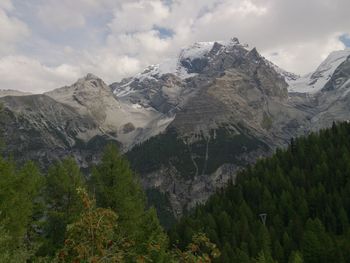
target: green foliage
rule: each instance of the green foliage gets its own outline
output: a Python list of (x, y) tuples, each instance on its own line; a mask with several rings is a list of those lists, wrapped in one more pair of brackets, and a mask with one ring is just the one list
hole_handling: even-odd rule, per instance
[(305, 231), (302, 241), (302, 251), (305, 262), (315, 263), (316, 262), (334, 262), (338, 259), (334, 257), (333, 251), (334, 249), (334, 244), (331, 239), (331, 237), (327, 234), (323, 225), (321, 221), (317, 218), (314, 220), (309, 219), (306, 224)]
[(33, 253), (32, 248), (34, 241), (32, 236), (34, 220), (33, 216), (36, 204), (35, 203), (39, 193), (39, 189), (41, 185), (40, 175), (36, 166), (31, 162), (27, 163), (18, 170), (13, 160), (6, 160), (0, 157), (0, 262), (24, 262), (31, 257)]
[(130, 169), (128, 161), (121, 156), (114, 145), (108, 145), (105, 150), (101, 163), (94, 168), (91, 181), (92, 189), (96, 196), (97, 206), (104, 208), (109, 208), (118, 213), (120, 226), (130, 235), (134, 237), (137, 234), (141, 219), (144, 212), (145, 200), (144, 194), (134, 174)]
[(271, 255), (267, 254), (266, 255), (264, 251), (261, 251), (258, 255), (255, 261), (257, 263), (274, 263), (276, 262), (272, 259)]
[(124, 262), (128, 249), (132, 244), (118, 237), (118, 230), (117, 217), (116, 213), (109, 209), (100, 208), (96, 208), (95, 201), (90, 199), (87, 194), (83, 189), (79, 189), (78, 192), (81, 196), (84, 206), (84, 210), (77, 220), (68, 226), (63, 249), (57, 253), (55, 261), (60, 262), (106, 262)]
[(34, 164), (30, 162), (24, 165), (21, 169), (17, 169), (15, 164), (12, 160), (8, 161), (0, 158), (0, 224), (9, 235), (11, 246), (15, 247), (21, 244), (27, 232), (28, 226), (32, 220), (32, 216), (34, 205), (34, 201), (38, 194), (40, 183), (40, 175), (38, 170)]
[(214, 244), (207, 238), (205, 234), (201, 233), (193, 235), (192, 241), (187, 247), (186, 251), (182, 251), (176, 248), (173, 253), (175, 262), (186, 263), (198, 262), (209, 263), (220, 256), (220, 252), (217, 248), (215, 244)]
[[(108, 145), (105, 150), (101, 163), (95, 167), (91, 180), (92, 190), (96, 197), (97, 207), (109, 208), (118, 214), (118, 218), (119, 230), (123, 236), (131, 240), (135, 241), (136, 245), (133, 248), (135, 254), (140, 255), (145, 255), (149, 258), (157, 262), (166, 262), (165, 257), (165, 250), (168, 244), (168, 240), (166, 235), (160, 225), (156, 214), (155, 209), (145, 210), (145, 197), (137, 178), (130, 168), (127, 160), (121, 156), (114, 145)], [(152, 252), (154, 247), (158, 248), (157, 253)]]
[[(118, 217), (116, 213), (110, 209), (96, 207), (95, 200), (90, 199), (86, 191), (78, 188), (78, 192), (81, 196), (84, 205), (84, 209), (78, 219), (67, 227), (67, 233), (63, 248), (57, 253), (54, 262), (64, 263), (77, 262), (97, 263), (132, 262), (142, 263), (149, 262), (182, 262), (186, 263), (201, 262), (212, 262), (212, 259), (217, 258), (220, 254), (215, 244), (211, 243), (207, 237), (203, 234), (199, 234), (193, 237), (193, 241), (188, 247), (186, 251), (175, 249), (171, 251), (166, 250), (164, 246), (166, 242), (165, 237), (162, 233), (162, 229), (158, 225), (156, 215), (154, 209), (149, 210), (144, 219), (144, 229), (143, 234), (145, 249), (140, 251), (137, 247), (140, 245), (137, 242), (124, 236), (118, 223)], [(164, 240), (159, 240), (160, 236)]]
[[(1, 123), (2, 124), (5, 121), (7, 121), (3, 119), (5, 119), (4, 108), (1, 102), (0, 105), (0, 127), (2, 127)], [(0, 149), (1, 151), (4, 146), (4, 142), (2, 137), (3, 133), (2, 129), (0, 129)]]
[(182, 139), (178, 138), (176, 131), (171, 130), (166, 133), (158, 135), (139, 145), (137, 145), (130, 151), (126, 155), (128, 159), (131, 163), (131, 167), (137, 172), (143, 174), (158, 170), (162, 166), (171, 164), (185, 177), (190, 177), (195, 174), (196, 170), (191, 159), (191, 152), (189, 148)]
[(158, 220), (155, 208), (145, 209), (145, 198), (137, 179), (130, 169), (127, 161), (119, 154), (113, 145), (107, 147), (103, 158), (100, 164), (96, 166), (90, 182), (95, 184), (92, 190), (96, 195), (98, 207), (94, 199), (90, 198), (84, 189), (85, 181), (75, 161), (69, 158), (55, 164), (50, 167), (44, 183), (35, 165), (29, 162), (20, 169), (16, 169), (16, 165), (13, 160), (7, 161), (0, 157), (0, 263), (18, 263), (31, 262), (35, 263), (62, 262), (131, 262), (174, 262), (210, 262), (219, 255), (218, 248), (203, 234), (194, 237), (193, 242), (186, 251), (168, 249), (168, 238)]
[[(253, 167), (249, 167), (238, 174), (235, 184), (231, 182), (226, 189), (220, 190), (208, 200), (206, 204), (197, 208), (188, 216), (182, 219), (170, 232), (171, 242), (183, 248), (189, 243), (194, 233), (202, 231), (208, 235), (217, 245), (222, 252), (219, 262), (230, 262), (229, 257), (234, 262), (250, 262), (254, 259), (258, 262), (303, 262), (307, 263), (320, 262), (348, 262), (350, 241), (349, 234), (350, 198), (350, 123), (340, 123), (327, 130), (322, 130), (318, 134), (314, 133), (305, 138), (293, 139), (289, 148), (283, 151), (279, 149), (271, 158), (260, 160)], [(259, 216), (262, 212), (267, 214), (266, 228), (262, 223)]]
[(157, 211), (161, 225), (166, 229), (170, 229), (176, 222), (171, 206), (168, 194), (163, 193), (159, 191), (159, 190), (155, 188), (150, 188), (152, 189), (146, 189), (146, 193), (148, 206), (150, 206), (154, 205)]
[(139, 231), (139, 235), (136, 240), (135, 250), (137, 254), (144, 255), (145, 259), (147, 258), (152, 262), (168, 262), (169, 257), (167, 252), (168, 244), (168, 238), (163, 229), (160, 225), (159, 222), (156, 211), (153, 207), (143, 214), (141, 225)]
[(32, 255), (32, 253), (26, 248), (24, 244), (20, 244), (18, 247), (14, 247), (13, 244), (13, 239), (9, 233), (10, 232), (6, 231), (4, 226), (0, 224), (0, 263), (23, 263), (27, 261)]
[(288, 261), (288, 263), (302, 263), (304, 262), (301, 254), (299, 251), (294, 251), (296, 252), (292, 252)]
[(57, 249), (63, 246), (63, 243), (67, 225), (73, 222), (80, 214), (83, 207), (80, 199), (76, 191), (77, 188), (84, 187), (84, 178), (80, 171), (80, 170), (74, 159), (68, 158), (60, 162), (58, 162), (50, 167), (46, 179), (46, 184), (44, 190), (44, 198), (46, 206), (45, 215), (47, 218), (43, 225), (45, 238), (43, 242), (44, 243), (39, 254), (45, 254), (53, 255)]
[[(224, 163), (230, 163), (245, 164), (237, 157), (244, 152), (249, 152), (261, 148), (267, 148), (267, 146), (244, 130), (241, 126), (237, 125), (234, 130), (228, 127), (222, 127), (216, 130), (212, 130), (209, 139), (199, 134), (195, 142), (188, 144), (184, 138), (179, 138), (175, 130), (168, 130), (166, 133), (156, 136), (141, 144), (136, 146), (126, 154), (131, 163), (132, 168), (136, 171), (142, 174), (148, 173), (156, 170), (164, 166), (174, 166), (180, 174), (186, 178), (190, 178), (198, 174), (209, 174), (213, 172)], [(237, 129), (240, 133), (237, 135)]]

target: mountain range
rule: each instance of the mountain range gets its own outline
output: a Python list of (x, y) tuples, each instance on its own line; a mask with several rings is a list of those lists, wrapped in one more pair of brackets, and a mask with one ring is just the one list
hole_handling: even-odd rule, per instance
[(43, 167), (67, 155), (74, 155), (82, 167), (86, 169), (99, 158), (103, 146), (111, 141), (116, 142), (130, 162), (133, 169), (138, 172), (151, 202), (168, 221), (173, 217), (181, 216), (184, 210), (204, 201), (217, 189), (225, 185), (228, 180), (234, 179), (237, 171), (261, 158), (272, 154), (276, 148), (286, 146), (292, 137), (301, 136), (329, 126), (334, 122), (348, 120), (350, 112), (350, 49), (333, 52), (314, 72), (302, 77), (285, 71), (263, 57), (255, 48), (251, 49), (234, 38), (228, 41), (199, 42), (181, 50), (177, 57), (149, 67), (137, 75), (109, 85), (93, 74), (89, 74), (75, 83), (43, 94), (23, 94), (13, 91), (0, 91), (0, 103), (4, 106), (0, 126), (6, 146), (5, 153), (14, 155), (19, 160), (36, 160)]

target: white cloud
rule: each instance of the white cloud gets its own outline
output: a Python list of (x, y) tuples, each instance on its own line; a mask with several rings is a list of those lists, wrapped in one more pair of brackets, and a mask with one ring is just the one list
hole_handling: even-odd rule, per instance
[(39, 93), (59, 87), (76, 80), (82, 73), (78, 67), (64, 64), (56, 67), (50, 67), (43, 65), (39, 62), (37, 60), (22, 56), (7, 56), (0, 59), (0, 87), (3, 89), (13, 89), (30, 92)]
[(109, 27), (111, 30), (112, 34), (130, 34), (150, 30), (155, 25), (161, 23), (164, 19), (168, 17), (169, 13), (169, 8), (160, 1), (152, 1), (143, 0), (139, 1), (132, 1), (122, 4), (120, 8), (117, 8), (114, 12), (114, 17), (111, 23), (109, 23)]
[[(350, 1), (346, 0), (193, 0), (174, 0), (170, 1), (152, 0), (37, 0), (39, 4), (34, 5), (32, 14), (27, 9), (17, 10), (18, 6), (7, 0), (0, 0), (0, 63), (1, 73), (0, 87), (40, 91), (51, 89), (72, 82), (77, 78), (89, 72), (95, 73), (109, 83), (135, 74), (150, 64), (158, 63), (177, 54), (182, 47), (197, 41), (205, 41), (224, 40), (236, 36), (243, 42), (255, 46), (264, 55), (283, 68), (298, 73), (305, 73), (314, 69), (330, 51), (345, 48), (339, 40), (340, 35), (349, 33), (350, 16), (347, 14), (350, 9)], [(28, 41), (30, 49), (19, 50), (15, 47), (23, 40)], [(18, 80), (12, 72), (18, 70), (26, 81)], [(160, 27), (172, 33), (165, 36), (158, 31)], [(28, 39), (29, 27), (34, 33)], [(37, 26), (37, 18), (45, 27)], [(71, 28), (77, 31), (66, 31)]]
[[(115, 81), (116, 75), (125, 77), (131, 74), (135, 74), (142, 68), (138, 59), (126, 56), (110, 56), (108, 52), (102, 52), (98, 54), (83, 53), (79, 58), (79, 62), (75, 65), (69, 64), (61, 64), (57, 66), (48, 66), (43, 64), (37, 60), (26, 56), (17, 55), (7, 56), (0, 58), (0, 89), (13, 89), (27, 92), (38, 93), (42, 93), (57, 88), (74, 83), (79, 78), (90, 72), (92, 72), (98, 76), (103, 76), (104, 81), (111, 83)], [(70, 56), (71, 49), (68, 46), (64, 51)]]
[(117, 74), (119, 76), (126, 77), (138, 73), (141, 67), (139, 60), (128, 56), (110, 56), (106, 53), (99, 56), (95, 56), (88, 58), (86, 58), (85, 62), (82, 66), (82, 70), (84, 74), (88, 72), (93, 72), (98, 76), (103, 76), (103, 80), (108, 83), (115, 82)]
[[(242, 41), (258, 48), (263, 54), (278, 53), (278, 56), (269, 57), (281, 66), (298, 73), (306, 73), (314, 69), (321, 61), (324, 56), (332, 47), (336, 49), (344, 48), (338, 39), (340, 35), (336, 32), (345, 33), (349, 31), (350, 18), (345, 11), (350, 9), (350, 1), (342, 0), (307, 0), (295, 0), (291, 1), (283, 0), (226, 0), (213, 2), (209, 1), (202, 5), (202, 9), (190, 7), (191, 15), (186, 16), (187, 0), (178, 0), (172, 15), (172, 20), (173, 28), (176, 33), (175, 40), (182, 35), (181, 31), (188, 36), (181, 42), (224, 40), (236, 36)], [(176, 20), (181, 22), (181, 27), (177, 26)]]
[(119, 1), (111, 0), (59, 0), (61, 1), (53, 0), (41, 0), (40, 5), (38, 6), (36, 15), (46, 27), (53, 29), (58, 29), (62, 31), (73, 28), (81, 28), (86, 25), (87, 21), (91, 15), (98, 15), (102, 12), (108, 10), (113, 9), (119, 6), (125, 2), (133, 2), (126, 0), (117, 0)]
[(339, 39), (340, 34), (336, 34), (330, 36), (323, 39), (319, 39), (306, 42), (295, 43), (276, 49), (264, 52), (265, 57), (272, 61), (276, 64), (289, 71), (301, 74), (314, 70), (319, 66), (320, 62), (326, 58), (332, 51), (344, 49), (345, 46)]
[(159, 33), (153, 30), (142, 32), (132, 34), (112, 35), (108, 37), (108, 45), (109, 51), (115, 50), (114, 52), (121, 54), (124, 54), (135, 57), (136, 56), (141, 59), (148, 56), (154, 56), (155, 53), (161, 54), (162, 52), (166, 51), (170, 43), (168, 40), (160, 38)]
[(0, 55), (3, 54), (7, 54), (10, 52), (14, 51), (17, 42), (21, 41), (22, 40), (30, 34), (30, 32), (28, 28), (23, 22), (18, 19), (17, 18), (8, 16), (6, 12), (4, 10), (0, 9)]
[(86, 21), (83, 12), (84, 9), (79, 8), (79, 4), (75, 1), (61, 1), (49, 0), (51, 1), (46, 1), (44, 5), (40, 6), (38, 10), (38, 16), (41, 21), (45, 26), (54, 28), (62, 30), (65, 30), (69, 28), (80, 27), (84, 26)]
[(12, 0), (1, 0), (0, 3), (0, 9), (6, 10), (9, 11), (13, 9), (13, 5), (11, 1)]

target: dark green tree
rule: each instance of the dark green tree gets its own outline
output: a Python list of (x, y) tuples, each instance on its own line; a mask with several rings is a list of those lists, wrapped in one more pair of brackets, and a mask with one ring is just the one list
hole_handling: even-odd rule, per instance
[[(154, 209), (145, 210), (145, 198), (144, 193), (136, 176), (131, 170), (128, 162), (124, 157), (120, 155), (115, 145), (110, 144), (106, 148), (101, 162), (94, 169), (90, 184), (92, 191), (96, 197), (97, 206), (113, 210), (118, 216), (118, 220), (119, 228), (123, 236), (135, 241), (137, 245), (133, 248), (135, 253), (139, 255), (144, 255), (157, 262), (166, 262), (165, 250), (168, 245), (168, 240), (166, 235), (160, 225)], [(150, 247), (151, 246), (159, 248), (155, 254)]]
[[(225, 189), (220, 189), (203, 205), (197, 208), (178, 223), (176, 227), (176, 238), (183, 247), (190, 242), (191, 235), (198, 230), (204, 230), (223, 252), (222, 259), (227, 261), (228, 255), (233, 254), (233, 262), (260, 260), (278, 260), (278, 262), (346, 262), (350, 260), (348, 255), (350, 240), (349, 234), (350, 200), (350, 123), (337, 123), (330, 129), (322, 130), (318, 133), (312, 133), (305, 137), (293, 139), (290, 146), (287, 150), (277, 150), (275, 155), (269, 158), (260, 160), (253, 166), (249, 166), (238, 174), (234, 183), (230, 182)], [(265, 229), (257, 217), (261, 213), (268, 213)], [(170, 231), (171, 239), (174, 243), (173, 235), (174, 231)]]
[(37, 167), (31, 162), (26, 163), (22, 168), (17, 169), (13, 160), (6, 160), (0, 157), (0, 262), (23, 262), (31, 256), (32, 250), (31, 246), (34, 245), (31, 234), (34, 222), (33, 217), (36, 200), (39, 194), (39, 189), (41, 185), (41, 177)]
[(131, 170), (128, 162), (124, 157), (120, 155), (115, 145), (110, 144), (106, 148), (103, 155), (102, 160), (93, 170), (91, 182), (92, 192), (95, 194), (98, 207), (109, 208), (118, 213), (120, 227), (130, 236), (135, 237), (138, 233), (144, 212), (145, 206), (145, 199), (144, 194), (136, 177)]
[(81, 188), (85, 186), (85, 180), (76, 162), (73, 158), (68, 158), (60, 162), (58, 162), (50, 167), (46, 179), (46, 184), (44, 190), (44, 195), (46, 206), (46, 220), (44, 226), (44, 233), (45, 239), (43, 242), (44, 244), (40, 250), (40, 254), (44, 255), (48, 254), (53, 255), (58, 248), (62, 247), (66, 231), (67, 225), (73, 222), (80, 214), (83, 208), (81, 200), (78, 195), (76, 189)]

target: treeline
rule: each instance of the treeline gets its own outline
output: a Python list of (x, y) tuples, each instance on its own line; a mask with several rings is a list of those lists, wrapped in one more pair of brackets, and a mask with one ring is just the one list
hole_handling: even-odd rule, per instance
[(101, 162), (93, 168), (91, 176), (87, 178), (83, 175), (74, 159), (68, 158), (51, 166), (46, 174), (41, 174), (37, 167), (30, 161), (19, 169), (14, 160), (0, 157), (0, 263), (45, 262), (105, 262), (209, 262), (219, 255), (218, 251), (205, 235), (199, 233), (193, 237), (192, 242), (188, 247), (182, 250), (173, 247), (169, 248), (168, 236), (163, 230), (159, 223), (156, 212), (153, 208), (147, 209), (145, 205), (145, 196), (136, 177), (129, 167), (129, 163), (121, 156), (113, 145), (109, 145), (106, 149)]
[[(194, 233), (202, 231), (217, 245), (221, 252), (221, 256), (215, 262), (284, 262), (293, 263), (300, 262), (311, 263), (334, 262), (341, 263), (350, 262), (350, 230), (349, 226), (350, 210), (350, 123), (342, 123), (337, 125), (333, 124), (332, 128), (313, 133), (308, 136), (291, 141), (289, 148), (285, 150), (279, 150), (270, 158), (258, 161), (256, 165), (248, 168), (238, 174), (235, 184), (231, 182), (226, 189), (220, 190), (210, 198), (206, 204), (198, 207), (173, 228), (170, 234), (172, 243), (184, 247), (189, 243)], [(266, 214), (266, 221), (264, 225), (263, 220)]]

